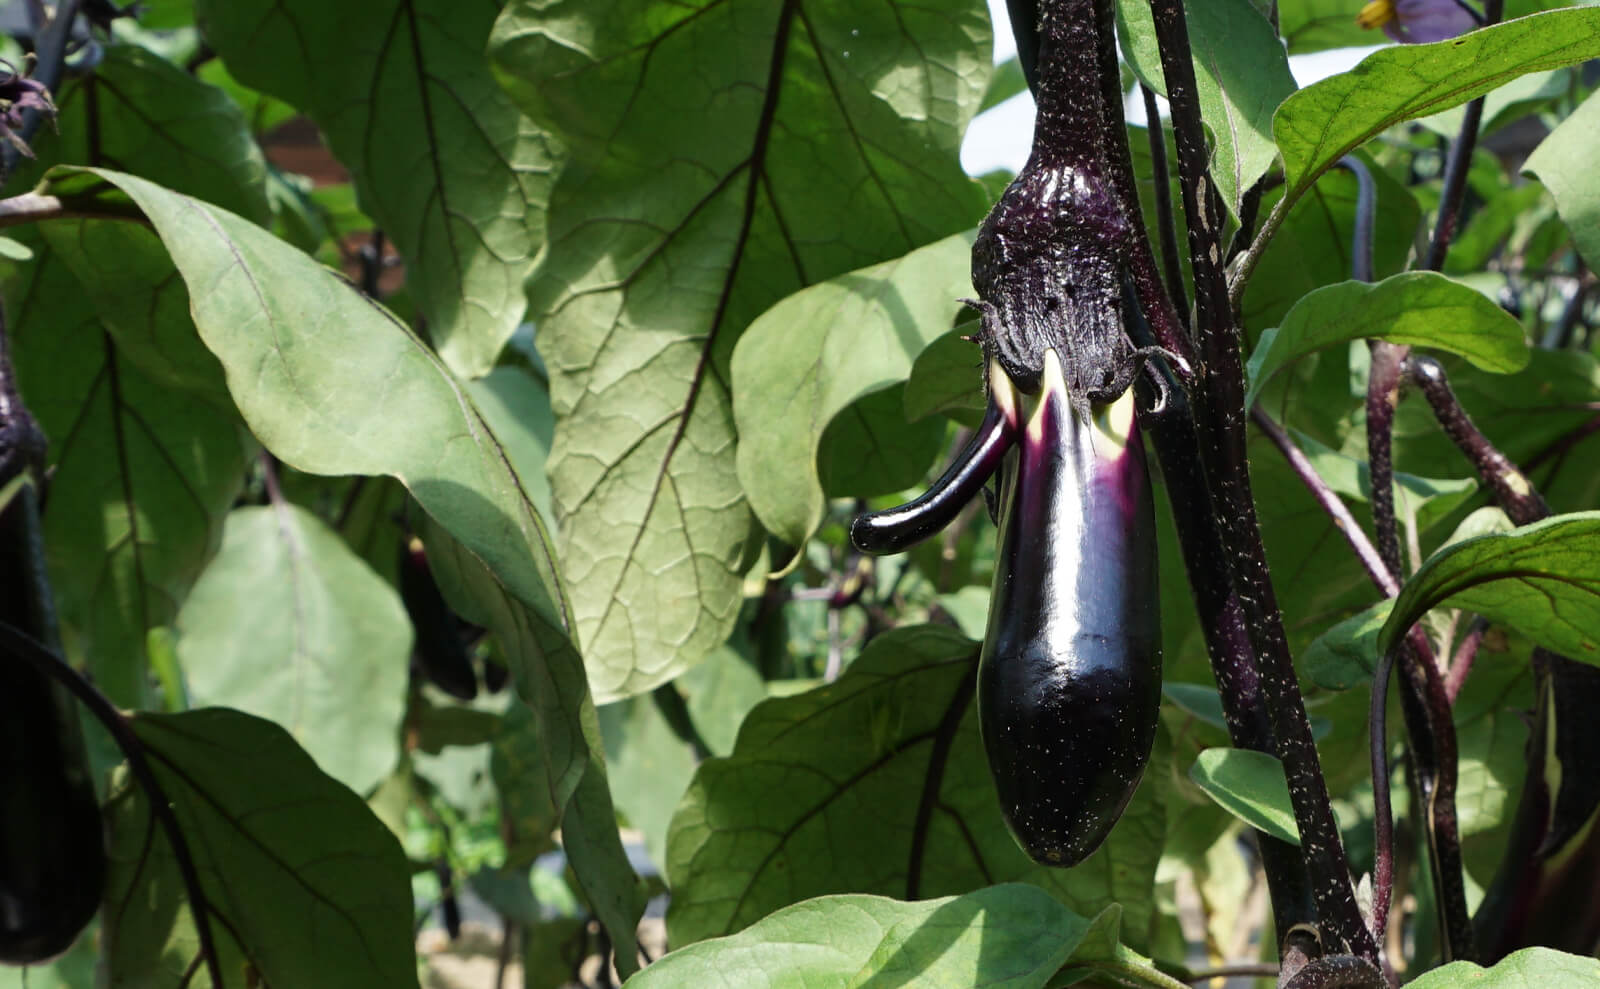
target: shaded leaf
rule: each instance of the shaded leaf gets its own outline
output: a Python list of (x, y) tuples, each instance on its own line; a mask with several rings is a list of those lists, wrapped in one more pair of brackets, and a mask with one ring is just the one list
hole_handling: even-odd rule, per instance
[(819, 439), (816, 459), (818, 476), (828, 497), (874, 497), (897, 492), (923, 482), (945, 445), (947, 425), (941, 418), (909, 422), (904, 411), (904, 386), (896, 385), (868, 395), (850, 404), (830, 423)]
[(559, 812), (552, 802), (538, 735), (538, 725), (532, 709), (524, 704), (511, 704), (499, 722), (491, 743), (491, 774), (499, 798), (506, 849), (503, 867), (508, 870), (526, 869), (553, 844), (553, 836), (560, 822)]
[(220, 89), (202, 82), (149, 50), (131, 45), (109, 45), (100, 65), (61, 92), (58, 134), (44, 127), (32, 144), (39, 160), (18, 182), (36, 181), (45, 166), (64, 163), (99, 165), (155, 179), (259, 223), (267, 220), (266, 163), (241, 111)]
[[(11, 348), (23, 396), (47, 437), (54, 478), (44, 514), (45, 538), (51, 579), (62, 619), (73, 629), (99, 687), (121, 705), (140, 706), (146, 702), (145, 641), (149, 629), (168, 625), (220, 540), (224, 518), (242, 483), (250, 443), (226, 399), (173, 387), (171, 378), (153, 379), (119, 350), (92, 308), (80, 281), (55, 251), (41, 248), (35, 262), (22, 268), (9, 286)], [(142, 269), (146, 247), (162, 250), (146, 230), (143, 240), (112, 272)], [(91, 230), (129, 224), (67, 224), (93, 239)], [(120, 276), (109, 272), (105, 281), (120, 282)], [(220, 395), (220, 373), (212, 387)]]
[(1189, 773), (1191, 779), (1222, 807), (1247, 824), (1293, 845), (1299, 845), (1300, 839), (1283, 769), (1278, 759), (1265, 753), (1249, 750), (1218, 747), (1206, 749), (1199, 754)]
[(289, 731), (325, 773), (363, 794), (392, 771), (399, 753), (397, 731), (404, 708), (412, 636), (409, 620), (396, 592), (359, 560), (336, 534), (303, 508), (287, 505), (240, 508), (229, 515), (219, 552), (196, 584), (178, 617), (178, 651), (195, 706), (227, 706), (274, 721)]
[[(211, 927), (244, 956), (267, 984), (342, 987), (416, 986), (407, 862), (397, 840), (354, 793), (322, 773), (283, 730), (272, 723), (227, 709), (206, 709), (174, 715), (137, 714), (132, 726), (153, 759), (156, 774), (181, 824), (214, 916)], [(114, 984), (163, 985), (157, 971), (180, 976), (193, 957), (171, 884), (164, 882), (163, 860), (170, 855), (163, 836), (154, 834), (143, 794), (130, 787), (114, 800), (126, 808), (114, 816), (113, 847), (136, 854), (115, 856), (105, 921), (106, 953)], [(231, 986), (247, 985), (242, 965), (222, 969)]]
[[(738, 477), (754, 512), (768, 530), (791, 545), (802, 546), (821, 521), (826, 503), (816, 457), (825, 431), (840, 413), (865, 396), (906, 380), (919, 353), (949, 328), (963, 305), (955, 298), (970, 289), (971, 234), (951, 236), (890, 262), (855, 271), (793, 293), (757, 318), (740, 338), (732, 359), (734, 416), (740, 439), (737, 452)], [(859, 466), (871, 452), (884, 455), (900, 446), (892, 435), (883, 439), (877, 451), (850, 450), (843, 462)]]
[(1600, 511), (1560, 515), (1504, 533), (1492, 533), (1455, 543), (1430, 556), (1402, 588), (1378, 637), (1378, 652), (1388, 651), (1428, 611), (1443, 604), (1480, 614), (1489, 620), (1513, 627), (1539, 645), (1566, 657), (1591, 663), (1600, 662)]
[(675, 809), (694, 775), (696, 760), (690, 747), (676, 735), (650, 695), (642, 695), (599, 708), (599, 716), (606, 744), (607, 770), (614, 802), (631, 826), (643, 833), (645, 848), (658, 868), (664, 863), (668, 830)]
[(1385, 598), (1362, 612), (1333, 626), (1312, 642), (1303, 653), (1301, 667), (1309, 678), (1319, 686), (1333, 690), (1346, 690), (1369, 681), (1375, 668), (1378, 635), (1393, 607), (1394, 599)]
[(1263, 333), (1246, 369), (1251, 383), (1245, 407), (1252, 405), (1268, 379), (1283, 367), (1314, 350), (1355, 339), (1377, 337), (1396, 343), (1430, 347), (1464, 356), (1482, 369), (1507, 373), (1526, 367), (1529, 351), (1520, 324), (1492, 301), (1476, 291), (1437, 273), (1420, 271), (1396, 275), (1374, 284), (1351, 281), (1312, 291), (1294, 305), (1275, 332)]
[(967, 0), (937, 10), (900, 2), (865, 6), (844, 0), (750, 4), (518, 0), (507, 7), (494, 32), (490, 53), (512, 97), (569, 145), (572, 155), (551, 198), (549, 258), (530, 287), (558, 422), (549, 471), (583, 650), (597, 697), (605, 701), (650, 689), (698, 661), (730, 634), (756, 527), (737, 479), (729, 361), (741, 333), (771, 304), (806, 285), (888, 259), (975, 225), (984, 211), (983, 191), (958, 168), (959, 136), (981, 100), (991, 68), (984, 6)]
[(1570, 231), (1580, 254), (1592, 269), (1600, 265), (1600, 181), (1596, 181), (1593, 166), (1595, 134), (1600, 133), (1600, 93), (1590, 95), (1575, 111), (1544, 139), (1526, 161), (1524, 169), (1536, 175), (1555, 200), (1558, 212)]
[(1483, 28), (1454, 39), (1431, 44), (1390, 46), (1371, 54), (1353, 70), (1326, 78), (1286, 99), (1275, 114), (1274, 133), (1284, 161), (1287, 195), (1294, 199), (1339, 158), (1392, 125), (1451, 108), (1520, 75), (1575, 64), (1600, 55), (1600, 8), (1578, 7), (1547, 12)]
[[(763, 702), (745, 719), (733, 757), (703, 762), (672, 823), (666, 868), (673, 895), (667, 917), (670, 942), (680, 945), (741, 929), (774, 910), (810, 896), (839, 892), (865, 892), (917, 897), (967, 892), (997, 881), (1026, 879), (1075, 909), (1090, 913), (1118, 901), (1128, 913), (1130, 931), (1143, 931), (1148, 923), (1151, 885), (1164, 827), (1163, 769), (1152, 770), (1107, 842), (1084, 863), (1068, 871), (1037, 866), (1017, 847), (1003, 823), (971, 702), (978, 645), (944, 626), (895, 629), (874, 639), (837, 682), (796, 696)], [(1151, 765), (1165, 766), (1167, 748), (1162, 741)]]
[(983, 384), (983, 355), (980, 347), (968, 337), (976, 332), (978, 324), (970, 322), (960, 325), (924, 348), (914, 362), (903, 392), (906, 418), (913, 422), (942, 411), (969, 426), (977, 426), (986, 403)]
[(543, 244), (544, 210), (558, 155), (550, 139), (513, 107), (492, 78), (482, 51), (501, 5), (493, 0), (370, 0), (360, 3), (329, 3), (324, 0), (199, 0), (196, 13), (205, 36), (239, 81), (299, 108), (316, 123), (334, 154), (350, 170), (364, 209), (391, 239), (407, 263), (407, 289), (417, 298), (430, 335), (448, 364), (464, 377), (485, 374), (524, 314), (523, 284)]

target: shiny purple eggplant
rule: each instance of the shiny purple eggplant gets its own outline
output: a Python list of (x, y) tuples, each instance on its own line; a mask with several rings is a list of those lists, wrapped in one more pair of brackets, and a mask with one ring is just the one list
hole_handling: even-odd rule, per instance
[(1007, 822), (1018, 843), (1040, 864), (1070, 866), (1083, 860), (1102, 843), (1134, 793), (1152, 749), (1160, 700), (1161, 648), (1154, 525), (1149, 478), (1131, 391), (1083, 415), (1074, 405), (1054, 350), (1046, 352), (1042, 389), (1006, 469), (996, 569), (977, 689), (982, 735)]
[(856, 518), (851, 537), (864, 552), (898, 552), (942, 527), (1004, 462), (997, 563), (977, 688), (981, 732), (1005, 819), (1018, 844), (1037, 862), (1066, 868), (1083, 860), (1101, 844), (1134, 793), (1152, 748), (1160, 700), (1161, 648), (1153, 513), (1147, 468), (1130, 389), (1108, 403), (1075, 399), (1054, 349), (1046, 349), (1036, 395), (1023, 395), (996, 361), (990, 362), (988, 414), (970, 443), (928, 493), (904, 506)]

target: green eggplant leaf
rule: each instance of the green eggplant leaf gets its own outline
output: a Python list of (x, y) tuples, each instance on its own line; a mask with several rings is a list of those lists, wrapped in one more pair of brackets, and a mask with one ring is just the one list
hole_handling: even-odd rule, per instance
[[(1358, 181), (1348, 170), (1340, 168), (1325, 172), (1305, 195), (1292, 205), (1276, 235), (1270, 241), (1248, 284), (1241, 305), (1241, 324), (1252, 331), (1279, 325), (1292, 306), (1314, 289), (1343, 282), (1352, 278), (1352, 249), (1358, 213)], [(1411, 245), (1422, 217), (1413, 193), (1361, 152), (1357, 152), (1373, 178), (1376, 198), (1373, 222), (1373, 276), (1381, 279), (1407, 270)], [(1281, 191), (1269, 191), (1262, 201), (1263, 212), (1274, 206)]]
[(1278, 371), (1304, 355), (1335, 344), (1363, 338), (1381, 338), (1396, 343), (1429, 347), (1460, 355), (1486, 370), (1507, 373), (1521, 370), (1529, 361), (1529, 350), (1520, 324), (1491, 300), (1476, 291), (1435, 272), (1402, 273), (1376, 283), (1344, 282), (1307, 293), (1285, 316), (1276, 331), (1264, 332), (1249, 360), (1247, 371), (1250, 383), (1245, 406), (1252, 406), (1267, 381)]
[(226, 706), (278, 722), (315, 759), (322, 770), (358, 793), (368, 792), (392, 771), (399, 754), (399, 728), (404, 711), (412, 637), (409, 619), (396, 591), (356, 556), (338, 535), (302, 507), (283, 505), (239, 508), (229, 515), (219, 551), (194, 587), (177, 618), (178, 652), (194, 706)]
[(1288, 97), (1276, 111), (1273, 129), (1283, 160), (1288, 198), (1297, 199), (1321, 173), (1345, 155), (1390, 126), (1453, 107), (1521, 75), (1572, 65), (1600, 56), (1600, 8), (1589, 6), (1548, 11), (1474, 31), (1457, 38), (1430, 44), (1388, 46), (1372, 54), (1350, 71), (1329, 77)]
[(938, 413), (945, 413), (971, 426), (977, 425), (986, 406), (982, 348), (970, 337), (977, 332), (977, 323), (969, 322), (961, 324), (925, 347), (914, 362), (904, 390), (905, 415), (909, 421), (915, 422)]
[(1201, 750), (1190, 770), (1189, 777), (1221, 807), (1250, 826), (1294, 845), (1299, 845), (1300, 838), (1282, 765), (1278, 759), (1268, 754), (1249, 750), (1219, 747)]
[(406, 286), (425, 318), (429, 335), (447, 364), (464, 378), (486, 374), (526, 312), (523, 284), (544, 244), (545, 206), (560, 154), (552, 139), (518, 112), (493, 79), (482, 51), (501, 5), (493, 0), (368, 0), (358, 3), (330, 3), (323, 0), (198, 0), (197, 17), (206, 39), (240, 82), (293, 105), (315, 122), (333, 153), (351, 173), (365, 211), (393, 241), (406, 263)]
[(1600, 132), (1600, 92), (1591, 95), (1542, 141), (1525, 163), (1525, 170), (1536, 175), (1555, 200), (1557, 211), (1571, 233), (1579, 252), (1592, 269), (1600, 265), (1600, 182), (1596, 181), (1593, 166), (1595, 135)]
[[(324, 774), (279, 725), (232, 710), (213, 708), (171, 715), (137, 713), (131, 721), (185, 837), (212, 915), (210, 927), (219, 942), (228, 989), (244, 989), (253, 977), (271, 985), (417, 987), (407, 862), (398, 840), (350, 789)], [(109, 800), (111, 860), (103, 928), (104, 958), (114, 985), (177, 985), (196, 958), (197, 940), (165, 835), (153, 824), (145, 793), (126, 782)]]
[(37, 158), (15, 178), (18, 189), (36, 183), (47, 166), (55, 164), (101, 164), (163, 182), (174, 188), (263, 224), (269, 215), (266, 163), (241, 110), (226, 94), (143, 47), (112, 44), (95, 70), (63, 88), (59, 102), (59, 131), (42, 127), (32, 146)]
[(744, 721), (732, 756), (703, 761), (671, 824), (665, 864), (673, 896), (666, 916), (670, 942), (681, 945), (739, 931), (772, 911), (812, 896), (857, 891), (910, 898), (966, 893), (994, 882), (1021, 880), (1040, 886), (1071, 908), (1087, 914), (1121, 902), (1131, 932), (1146, 931), (1151, 911), (1150, 888), (1165, 826), (1163, 782), (1169, 743), (1160, 741), (1143, 785), (1104, 845), (1081, 865), (1065, 871), (1036, 865), (1016, 845), (1003, 822), (971, 702), (978, 644), (943, 626), (918, 626), (893, 630), (876, 637), (836, 682), (797, 695), (764, 701)]
[(1301, 667), (1309, 678), (1319, 686), (1331, 690), (1347, 690), (1369, 681), (1375, 668), (1378, 636), (1393, 607), (1394, 599), (1385, 598), (1367, 609), (1331, 627), (1311, 643), (1302, 654)]
[(1536, 985), (1544, 989), (1583, 989), (1600, 981), (1600, 960), (1568, 954), (1553, 949), (1534, 947), (1515, 952), (1488, 969), (1471, 962), (1462, 961), (1452, 962), (1424, 973), (1408, 984), (1415, 989), (1519, 989)]
[[(772, 5), (574, 0), (517, 0), (507, 5), (491, 37), (490, 54), (502, 82), (522, 109), (561, 138), (571, 152), (551, 197), (549, 255), (529, 287), (557, 423), (548, 470), (579, 635), (597, 699), (606, 701), (652, 689), (701, 660), (731, 633), (759, 530), (739, 480), (752, 477), (739, 461), (736, 440), (760, 442), (735, 416), (780, 418), (742, 401), (740, 337), (758, 316), (798, 289), (894, 258), (977, 225), (986, 207), (983, 191), (958, 166), (960, 136), (981, 102), (992, 67), (988, 18), (981, 2), (965, 0), (937, 10), (836, 0)], [(783, 327), (796, 357), (762, 356), (762, 373), (783, 385), (759, 400), (777, 408), (815, 363), (802, 349), (823, 327)], [(904, 300), (919, 313), (951, 313), (965, 275)], [(807, 529), (809, 495), (780, 519), (788, 538)], [(809, 457), (790, 444), (780, 461), (787, 467)], [(918, 322), (918, 336), (939, 330)]]
[[(1202, 119), (1212, 136), (1210, 174), (1230, 213), (1238, 217), (1243, 196), (1273, 164), (1279, 154), (1272, 132), (1274, 111), (1296, 88), (1283, 45), (1268, 20), (1251, 0), (1216, 0), (1186, 6), (1185, 11)], [(1167, 91), (1155, 38), (1154, 22), (1148, 3), (1125, 0), (1117, 4), (1119, 40), (1130, 64), (1142, 82), (1163, 96)]]
[[(110, 332), (94, 304), (105, 300), (76, 273), (80, 259), (87, 277), (102, 243), (119, 261), (92, 283), (127, 286), (125, 328), (168, 341), (166, 317), (188, 309), (183, 288), (136, 282), (136, 274), (165, 265), (164, 249), (149, 231), (116, 221), (63, 221), (63, 253), (44, 247), (7, 282), (11, 352), (23, 397), (48, 439), (53, 486), (43, 516), (49, 571), (61, 619), (73, 632), (100, 689), (120, 705), (139, 707), (150, 703), (145, 646), (148, 630), (169, 625), (221, 539), (224, 519), (240, 489), (253, 447), (222, 387), (220, 366), (197, 345), (173, 347), (166, 354), (186, 369), (153, 375)], [(209, 362), (212, 381), (203, 392), (174, 386), (178, 379), (199, 383)], [(136, 315), (131, 299), (151, 304)]]
[(1451, 544), (1429, 557), (1402, 588), (1377, 638), (1377, 655), (1392, 648), (1408, 629), (1431, 609), (1447, 604), (1511, 627), (1552, 652), (1590, 663), (1600, 663), (1600, 511), (1560, 515), (1506, 532), (1486, 534)]
[(824, 895), (778, 910), (738, 934), (707, 940), (674, 951), (626, 983), (625, 989), (708, 985), (790, 987), (855, 987), (911, 985), (933, 989), (1041, 989), (1068, 962), (1090, 966), (1099, 961), (1149, 970), (1148, 962), (1117, 944), (1117, 908), (1111, 907), (1091, 921), (1075, 914), (1037, 887), (1015, 883), (992, 886), (963, 895), (907, 902), (871, 895)]
[(1346, 0), (1280, 0), (1278, 7), (1280, 31), (1289, 55), (1299, 55), (1335, 48), (1362, 47), (1386, 43), (1386, 39), (1379, 31), (1362, 29), (1355, 20), (1360, 6), (1353, 6)]
[[(824, 432), (839, 414), (866, 395), (905, 381), (921, 351), (947, 331), (963, 307), (956, 297), (970, 290), (971, 233), (951, 236), (895, 260), (840, 276), (795, 292), (757, 318), (740, 338), (732, 359), (734, 417), (740, 439), (737, 451), (738, 478), (757, 517), (769, 531), (791, 545), (803, 545), (822, 519), (826, 499), (816, 460)], [(845, 460), (860, 463), (871, 451), (857, 450)], [(890, 456), (899, 439), (876, 454)]]

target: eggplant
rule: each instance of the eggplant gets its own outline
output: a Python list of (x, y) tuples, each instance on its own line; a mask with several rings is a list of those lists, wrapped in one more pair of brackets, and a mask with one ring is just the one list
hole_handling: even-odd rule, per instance
[[(1102, 843), (1134, 793), (1152, 749), (1160, 702), (1161, 645), (1153, 510), (1148, 470), (1130, 388), (1111, 402), (1093, 402), (1069, 386), (1054, 348), (1043, 351), (1038, 396), (1023, 396), (996, 359), (989, 363), (989, 410), (971, 442), (928, 493), (904, 506), (856, 518), (851, 538), (863, 553), (899, 552), (943, 525), (1004, 462), (998, 553), (986, 636), (979, 662), (977, 699), (981, 734), (1007, 826), (1025, 853), (1042, 864), (1067, 867), (1082, 861)], [(1024, 402), (1033, 407), (1026, 423), (1021, 423)]]
[(1071, 866), (1083, 860), (1102, 843), (1135, 791), (1152, 749), (1160, 702), (1161, 648), (1154, 522), (1148, 471), (1131, 392), (1082, 415), (1066, 386), (1054, 350), (1045, 353), (1042, 394), (1007, 466), (995, 577), (976, 690), (981, 732), (1008, 826), (1022, 849), (1042, 865)]
[[(66, 691), (22, 657), (0, 652), (0, 963), (22, 965), (42, 962), (67, 950), (99, 908), (107, 869), (105, 836), (75, 703)], [(53, 640), (53, 608), (45, 592), (36, 526), (29, 524), (31, 490), (24, 490), (0, 509), (0, 621), (41, 641)]]

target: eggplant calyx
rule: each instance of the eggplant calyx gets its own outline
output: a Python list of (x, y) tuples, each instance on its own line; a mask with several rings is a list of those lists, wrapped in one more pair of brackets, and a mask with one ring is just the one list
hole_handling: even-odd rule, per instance
[(984, 418), (975, 433), (945, 472), (920, 496), (904, 505), (858, 516), (851, 524), (850, 537), (856, 549), (875, 556), (902, 552), (946, 527), (994, 474), (1016, 440), (1019, 414), (1015, 388), (996, 362), (991, 362), (989, 398)]

